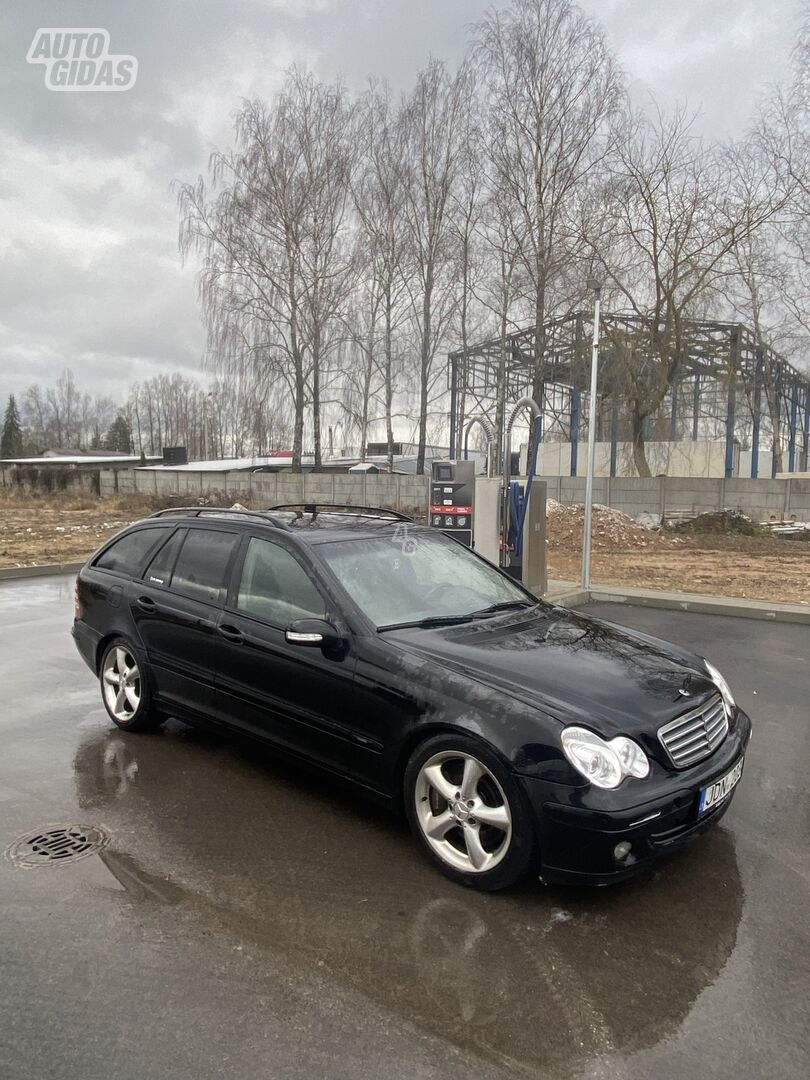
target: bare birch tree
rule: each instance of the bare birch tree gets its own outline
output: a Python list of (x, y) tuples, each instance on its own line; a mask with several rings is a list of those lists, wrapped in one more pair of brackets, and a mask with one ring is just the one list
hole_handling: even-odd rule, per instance
[[(360, 105), (361, 163), (354, 182), (354, 201), (358, 224), (359, 261), (365, 268), (361, 281), (357, 341), (362, 357), (361, 371), (364, 399), (369, 407), (373, 396), (379, 396), (385, 428), (389, 469), (393, 464), (395, 377), (397, 373), (397, 358), (395, 354), (395, 336), (404, 316), (406, 287), (412, 273), (407, 249), (404, 210), (405, 187), (404, 166), (406, 151), (402, 119), (392, 104), (390, 88), (384, 84), (372, 84)], [(370, 418), (367, 406), (361, 413), (360, 422), (364, 452)]]
[(471, 68), (465, 64), (452, 76), (440, 61), (433, 60), (417, 77), (416, 86), (403, 108), (407, 154), (404, 172), (404, 216), (414, 271), (409, 287), (412, 315), (418, 347), (418, 411), (416, 472), (424, 471), (429, 408), (435, 388), (435, 360), (441, 343), (445, 340), (456, 302), (453, 237), (449, 219), (452, 211), (451, 195), (458, 179), (459, 157), (472, 90)]
[(475, 28), (473, 54), (482, 66), (488, 113), (487, 143), (492, 183), (512, 228), (518, 231), (520, 256), (530, 284), (531, 317), (536, 329), (534, 394), (540, 396), (544, 379), (545, 336), (544, 325), (549, 316), (571, 310), (572, 300), (565, 286), (571, 261), (577, 258), (580, 245), (576, 224), (575, 204), (581, 188), (612, 152), (612, 123), (623, 101), (621, 74), (600, 30), (571, 0), (513, 0), (507, 9), (490, 12)]
[(180, 245), (183, 252), (201, 253), (200, 298), (207, 317), (210, 350), (224, 372), (248, 355), (256, 365), (273, 367), (288, 384), (294, 404), (293, 469), (300, 470), (307, 405), (311, 405), (316, 469), (321, 463), (320, 415), (323, 366), (335, 342), (335, 325), (351, 285), (353, 269), (351, 248), (345, 230), (350, 176), (354, 152), (353, 113), (342, 86), (320, 84), (310, 75), (293, 70), (270, 108), (257, 101), (245, 104), (237, 119), (235, 149), (212, 155), (211, 195), (202, 176), (194, 185), (182, 185), (179, 192), (181, 215)]

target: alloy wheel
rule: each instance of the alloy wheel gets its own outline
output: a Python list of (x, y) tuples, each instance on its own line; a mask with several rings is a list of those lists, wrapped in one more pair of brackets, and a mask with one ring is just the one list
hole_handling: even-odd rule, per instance
[(414, 790), (417, 821), (428, 844), (445, 863), (457, 870), (478, 874), (492, 870), (503, 860), (509, 850), (512, 834), (512, 819), (509, 805), (501, 786), (491, 771), (477, 758), (462, 751), (442, 751), (428, 759), (419, 770)]
[(116, 646), (109, 650), (104, 660), (102, 676), (104, 697), (108, 708), (114, 717), (123, 723), (131, 721), (137, 713), (141, 699), (141, 676), (136, 660), (130, 651), (125, 646)]

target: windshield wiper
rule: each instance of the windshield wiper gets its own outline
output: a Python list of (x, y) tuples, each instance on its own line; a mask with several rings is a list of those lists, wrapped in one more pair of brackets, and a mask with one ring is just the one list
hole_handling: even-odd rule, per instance
[(378, 632), (407, 628), (428, 628), (453, 625), (472, 621), (474, 617), (473, 612), (468, 614), (431, 616), (420, 619), (385, 625), (378, 627)]
[(484, 608), (463, 614), (430, 616), (420, 619), (385, 625), (378, 627), (378, 631), (384, 631), (405, 628), (429, 628), (466, 623), (495, 614), (501, 611), (535, 606), (528, 600), (516, 600), (499, 602)]
[(484, 608), (476, 610), (470, 613), (470, 618), (476, 618), (493, 614), (502, 611), (514, 609), (531, 607), (536, 606), (527, 600), (515, 600), (495, 603)]

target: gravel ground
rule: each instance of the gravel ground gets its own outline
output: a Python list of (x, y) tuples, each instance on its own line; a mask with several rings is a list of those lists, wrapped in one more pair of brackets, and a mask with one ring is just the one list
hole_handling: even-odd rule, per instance
[[(595, 583), (672, 591), (683, 591), (745, 598), (810, 604), (810, 544), (769, 535), (761, 536), (663, 532), (645, 527), (618, 510), (596, 505), (594, 509), (592, 579)], [(548, 577), (564, 580), (576, 580), (581, 572), (582, 506), (565, 506), (550, 500), (548, 516)]]

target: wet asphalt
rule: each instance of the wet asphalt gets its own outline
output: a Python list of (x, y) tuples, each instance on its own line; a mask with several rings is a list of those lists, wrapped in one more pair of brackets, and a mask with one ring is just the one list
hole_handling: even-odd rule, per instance
[(107, 720), (95, 681), (79, 659), (70, 637), (72, 578), (0, 584), (0, 849), (22, 834), (52, 823), (102, 824), (112, 835), (106, 850), (74, 863), (25, 869), (0, 861), (0, 1076), (5, 1080), (139, 1080), (212, 1077), (426, 1080), (436, 1078), (804, 1078), (810, 1070), (810, 628), (600, 604), (586, 610), (702, 650), (723, 670), (756, 725), (744, 776), (733, 805), (718, 828), (637, 881), (605, 890), (550, 888), (534, 882), (506, 895), (479, 895), (447, 882), (427, 865), (401, 825), (363, 799), (242, 739), (196, 731), (172, 721), (156, 736), (122, 735)]

